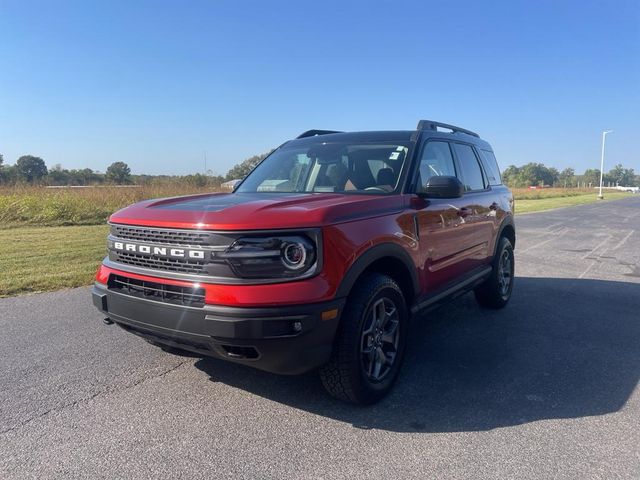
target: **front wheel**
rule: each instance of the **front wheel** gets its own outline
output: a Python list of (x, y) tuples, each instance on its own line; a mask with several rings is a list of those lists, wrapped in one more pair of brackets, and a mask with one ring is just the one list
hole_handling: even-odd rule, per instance
[(492, 272), (489, 278), (474, 290), (476, 300), (481, 306), (489, 308), (498, 309), (503, 308), (508, 302), (511, 296), (514, 280), (514, 270), (515, 264), (513, 246), (507, 237), (501, 237), (498, 246), (496, 254), (492, 266)]
[(391, 278), (385, 275), (375, 273), (366, 275), (357, 283), (348, 299), (335, 340), (332, 356), (329, 362), (320, 369), (320, 377), (325, 387), (332, 396), (357, 404), (372, 404), (381, 399), (392, 387), (398, 375), (402, 361), (405, 347), (407, 323), (407, 309), (404, 297), (397, 283)]

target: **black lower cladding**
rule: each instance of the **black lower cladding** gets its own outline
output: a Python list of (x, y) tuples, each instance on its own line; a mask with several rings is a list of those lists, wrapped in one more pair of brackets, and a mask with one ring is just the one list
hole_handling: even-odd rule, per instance
[[(230, 307), (205, 305), (200, 307), (164, 302), (159, 298), (139, 292), (137, 284), (132, 292), (121, 289), (118, 283), (114, 289), (96, 282), (92, 292), (94, 305), (107, 316), (127, 331), (158, 343), (253, 366), (270, 372), (282, 374), (300, 374), (324, 364), (330, 357), (334, 337), (345, 300), (343, 299), (314, 304), (263, 308)], [(322, 320), (322, 312), (338, 309), (338, 316), (329, 320)]]

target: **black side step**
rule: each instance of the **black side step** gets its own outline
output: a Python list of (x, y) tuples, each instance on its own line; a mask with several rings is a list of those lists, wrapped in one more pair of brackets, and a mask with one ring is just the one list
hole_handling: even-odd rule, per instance
[(441, 291), (424, 298), (418, 299), (411, 308), (411, 313), (415, 314), (436, 308), (441, 305), (468, 292), (484, 281), (490, 275), (492, 270), (492, 266), (486, 266), (471, 275), (461, 282), (457, 282), (453, 285), (446, 287)]

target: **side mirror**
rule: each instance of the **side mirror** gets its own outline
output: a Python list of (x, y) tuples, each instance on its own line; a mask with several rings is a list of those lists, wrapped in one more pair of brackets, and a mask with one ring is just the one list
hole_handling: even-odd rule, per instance
[(453, 176), (434, 176), (429, 179), (422, 192), (419, 192), (418, 195), (425, 198), (459, 198), (463, 196), (464, 190), (464, 186), (458, 178)]

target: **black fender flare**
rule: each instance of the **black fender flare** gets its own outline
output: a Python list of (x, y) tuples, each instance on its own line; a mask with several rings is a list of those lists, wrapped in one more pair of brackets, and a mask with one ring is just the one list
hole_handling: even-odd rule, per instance
[(385, 258), (391, 258), (400, 261), (406, 268), (410, 275), (409, 275), (414, 296), (418, 295), (420, 287), (416, 265), (411, 257), (402, 246), (394, 243), (383, 243), (372, 247), (360, 255), (350, 267), (344, 276), (339, 286), (336, 294), (336, 298), (346, 297), (349, 293), (363, 272), (376, 261)]
[(514, 232), (514, 241), (513, 247), (515, 250), (515, 223), (512, 215), (508, 215), (502, 222), (498, 230), (494, 247), (494, 257), (497, 253), (498, 243), (499, 245), (498, 239), (502, 237), (504, 231), (507, 227), (511, 227)]

